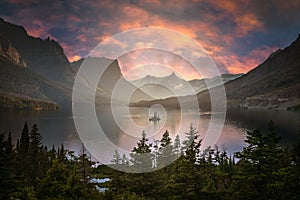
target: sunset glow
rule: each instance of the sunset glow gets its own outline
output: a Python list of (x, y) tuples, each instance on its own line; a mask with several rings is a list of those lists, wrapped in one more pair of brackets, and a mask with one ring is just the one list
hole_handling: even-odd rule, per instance
[[(35, 1), (21, 1), (9, 0), (0, 3), (1, 7), (8, 11), (1, 12), (0, 17), (17, 24), (22, 24), (31, 36), (44, 38), (49, 37), (55, 39), (61, 44), (70, 62), (86, 57), (97, 44), (117, 33), (135, 28), (152, 27), (167, 28), (184, 34), (204, 47), (207, 52), (216, 63), (221, 73), (246, 73), (266, 59), (271, 53), (280, 47), (284, 47), (298, 35), (300, 26), (299, 21), (291, 19), (299, 19), (300, 1), (284, 1), (277, 0), (269, 2), (239, 0), (235, 1), (213, 1), (203, 0), (166, 2), (157, 0), (128, 2), (124, 1), (97, 1), (87, 2), (79, 0), (60, 3), (44, 2), (40, 4)], [(150, 47), (151, 43), (145, 44), (141, 42), (135, 44), (140, 47)], [(184, 75), (185, 67), (176, 67), (178, 71)], [(123, 71), (135, 63), (127, 63), (126, 66), (121, 66)], [(283, 30), (288, 30), (287, 35)], [(175, 41), (179, 43), (185, 41)], [(190, 78), (194, 77), (191, 73)], [(150, 63), (141, 63), (145, 65)]]

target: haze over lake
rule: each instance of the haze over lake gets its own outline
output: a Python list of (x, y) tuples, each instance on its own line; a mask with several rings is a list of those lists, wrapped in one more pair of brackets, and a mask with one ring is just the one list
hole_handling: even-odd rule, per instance
[[(156, 139), (161, 139), (162, 134), (166, 130), (170, 131), (170, 136), (174, 139), (178, 133), (181, 140), (185, 139), (184, 133), (187, 132), (191, 123), (196, 124), (199, 119), (198, 129), (201, 138), (204, 138), (211, 118), (211, 113), (207, 112), (202, 112), (198, 113), (191, 111), (185, 111), (185, 118), (181, 119), (181, 114), (179, 110), (169, 110), (165, 113), (161, 110), (157, 110), (162, 120), (155, 124), (149, 121), (149, 117), (154, 114), (148, 108), (136, 107), (130, 108), (130, 116), (126, 115), (117, 116), (119, 121), (125, 129), (126, 134), (120, 130), (111, 117), (107, 107), (100, 107), (97, 111), (98, 118), (101, 126), (110, 140), (115, 144), (126, 151), (130, 151), (134, 147), (141, 136), (141, 132), (129, 125), (131, 119), (140, 126), (148, 126), (145, 130), (149, 138), (149, 142), (153, 142)], [(282, 136), (282, 144), (293, 144), (297, 139), (296, 132), (299, 131), (300, 112), (282, 111), (260, 110), (250, 110), (232, 109), (227, 111), (226, 121), (221, 134), (218, 140), (217, 145), (222, 149), (224, 148), (230, 154), (241, 150), (244, 144), (245, 134), (246, 130), (255, 128), (266, 129), (269, 121), (273, 120), (278, 133)], [(30, 127), (35, 123), (37, 123), (43, 138), (43, 142), (50, 148), (54, 145), (58, 147), (62, 143), (69, 149), (80, 152), (81, 142), (77, 133), (71, 111), (34, 112), (9, 111), (0, 113), (1, 120), (0, 123), (0, 129), (2, 133), (11, 131), (14, 142), (19, 138), (25, 121), (28, 121)], [(107, 164), (109, 163), (114, 152), (109, 155), (105, 155)], [(183, 132), (178, 132), (181, 125), (181, 130), (186, 130)], [(157, 132), (157, 135), (152, 135)]]

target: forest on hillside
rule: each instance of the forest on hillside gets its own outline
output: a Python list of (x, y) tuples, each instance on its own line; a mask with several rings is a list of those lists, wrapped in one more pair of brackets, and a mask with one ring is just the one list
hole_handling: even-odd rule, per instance
[[(201, 151), (201, 140), (196, 129), (191, 125), (184, 138), (175, 137), (174, 141), (170, 138), (169, 131), (165, 132), (162, 138), (154, 143), (149, 143), (145, 131), (129, 155), (122, 155), (116, 150), (109, 165), (96, 164), (83, 146), (80, 153), (76, 156), (73, 151), (65, 149), (63, 145), (49, 149), (43, 144), (41, 135), (36, 124), (30, 130), (26, 122), (21, 135), (15, 146), (12, 142), (11, 133), (5, 134), (0, 134), (0, 199), (115, 199), (144, 200), (165, 199), (169, 200), (182, 199), (290, 199), (300, 199), (300, 140), (293, 146), (284, 147), (279, 145), (280, 139), (271, 121), (267, 132), (257, 130), (247, 131), (246, 144), (243, 150), (232, 155), (228, 155), (225, 150), (221, 150), (217, 147), (209, 147)], [(149, 168), (149, 173), (133, 173), (140, 168)], [(176, 160), (168, 165), (170, 160)], [(105, 179), (109, 181), (98, 181)]]

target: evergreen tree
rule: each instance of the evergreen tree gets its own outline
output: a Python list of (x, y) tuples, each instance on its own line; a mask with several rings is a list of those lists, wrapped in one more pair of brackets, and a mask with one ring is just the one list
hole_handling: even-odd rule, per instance
[(113, 159), (111, 161), (112, 164), (116, 165), (120, 165), (122, 163), (122, 159), (121, 156), (117, 150), (115, 150), (115, 154), (113, 155)]
[(12, 143), (11, 138), (11, 134), (10, 132), (6, 141), (4, 139), (4, 134), (0, 134), (0, 199), (9, 199), (12, 197), (14, 190), (15, 192), (14, 162), (14, 155)]
[(61, 147), (58, 151), (58, 159), (62, 162), (64, 162), (66, 159), (66, 151), (63, 144), (61, 144)]
[(88, 186), (90, 182), (91, 176), (91, 168), (94, 163), (94, 162), (91, 161), (87, 154), (86, 149), (83, 143), (82, 142), (81, 152), (78, 156), (78, 163), (77, 161), (79, 171), (81, 176), (82, 182), (84, 186)]
[[(300, 130), (298, 133), (298, 141), (293, 147), (290, 153), (290, 163), (289, 167), (282, 170), (281, 169), (281, 173), (284, 173), (284, 182), (282, 183), (284, 187), (284, 194), (287, 194), (283, 197), (286, 199), (294, 199), (292, 200), (300, 199), (300, 189), (299, 191), (300, 185)], [(286, 155), (290, 152), (285, 152), (285, 155)], [(288, 157), (286, 156), (284, 156), (284, 157)]]
[(182, 154), (181, 149), (181, 143), (179, 135), (176, 135), (174, 142), (174, 152), (177, 158), (179, 158), (181, 155)]
[(20, 153), (24, 155), (23, 156), (27, 154), (29, 150), (29, 143), (30, 139), (29, 135), (29, 131), (28, 127), (27, 122), (25, 122), (22, 132), (20, 140)]
[(154, 144), (152, 148), (153, 162), (153, 168), (157, 168), (158, 166), (159, 160), (161, 156), (160, 147), (159, 148), (160, 144), (159, 145), (160, 141), (161, 140), (158, 140), (154, 139), (153, 144)]
[(197, 160), (200, 152), (201, 141), (203, 140), (198, 140), (199, 135), (195, 128), (194, 129), (193, 124), (191, 124), (190, 127), (189, 132), (185, 133), (186, 135), (186, 140), (183, 141), (183, 150), (185, 154), (185, 158), (190, 161), (194, 163), (196, 163)]
[(28, 152), (29, 158), (29, 163), (30, 167), (29, 176), (30, 183), (36, 190), (39, 180), (43, 174), (43, 168), (42, 166), (45, 161), (43, 156), (43, 152), (42, 139), (41, 135), (38, 130), (37, 124), (34, 124), (30, 133), (29, 154)]
[(146, 138), (146, 134), (144, 130), (142, 133), (142, 138), (137, 143), (137, 147), (134, 147), (131, 154), (130, 153), (131, 159), (131, 161), (133, 165), (134, 171), (147, 171), (151, 170), (152, 166), (152, 163), (151, 144), (148, 144), (148, 139)]
[(129, 165), (129, 163), (128, 159), (124, 153), (122, 156), (122, 160), (121, 161), (122, 165), (126, 165), (125, 166)]
[(170, 164), (172, 164), (170, 163), (176, 159), (176, 157), (174, 155), (173, 149), (172, 142), (171, 138), (170, 138), (168, 130), (166, 130), (162, 137), (162, 139), (160, 141), (160, 146), (159, 150), (160, 152), (158, 162), (159, 167), (164, 167)]
[(274, 182), (279, 181), (282, 177), (281, 178), (276, 175), (281, 169), (283, 167), (282, 163), (283, 151), (279, 146), (280, 137), (276, 136), (274, 129), (273, 122), (270, 122), (267, 134), (263, 134), (258, 130), (251, 131), (247, 132), (246, 140), (244, 141), (248, 143), (248, 146), (243, 148), (243, 152), (236, 153), (236, 157), (241, 160), (237, 163), (238, 168), (238, 172), (234, 179), (234, 183), (238, 188), (242, 187), (237, 194), (236, 199), (250, 198), (259, 199), (269, 199), (276, 196), (276, 197), (280, 198), (282, 192), (278, 192), (282, 188), (278, 188)]
[(25, 123), (22, 132), (21, 137), (17, 146), (17, 161), (16, 168), (17, 176), (21, 177), (24, 179), (28, 179), (30, 169), (29, 164), (28, 154), (29, 150), (29, 145), (30, 139), (28, 126), (26, 121)]

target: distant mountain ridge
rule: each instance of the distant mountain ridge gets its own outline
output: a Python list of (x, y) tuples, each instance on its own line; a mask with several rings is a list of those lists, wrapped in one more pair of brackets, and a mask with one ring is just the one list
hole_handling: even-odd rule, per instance
[(194, 93), (194, 90), (188, 82), (183, 79), (179, 78), (174, 72), (169, 75), (170, 76), (161, 77), (157, 77), (148, 75), (141, 79), (131, 81), (131, 83), (145, 92), (156, 98), (165, 98), (173, 96), (181, 96)]
[(188, 81), (180, 78), (173, 72), (169, 75), (164, 77), (157, 77), (148, 75), (141, 79), (131, 81), (134, 85), (138, 87), (143, 91), (147, 93), (156, 98), (166, 98), (174, 96), (183, 96), (195, 94), (207, 89), (209, 87), (214, 87), (239, 77), (243, 74), (225, 74), (221, 75), (221, 83), (220, 81), (220, 77), (216, 77), (203, 79), (196, 79)]
[[(224, 85), (226, 92), (227, 100), (227, 107), (259, 108), (276, 109), (296, 109), (300, 107), (300, 33), (297, 39), (289, 46), (282, 50), (278, 50), (274, 52), (261, 64), (246, 74), (234, 80), (228, 82)], [(197, 96), (200, 108), (206, 109), (210, 109), (210, 93), (218, 91), (218, 86), (209, 90), (203, 91), (197, 94)], [(150, 102), (141, 102), (138, 104), (134, 104), (134, 106), (150, 106), (154, 104), (161, 104), (167, 107), (171, 107), (178, 108), (179, 106), (176, 98), (169, 98), (164, 100), (157, 100)], [(188, 105), (189, 97), (181, 97)], [(218, 105), (224, 105), (226, 102), (218, 102)]]

